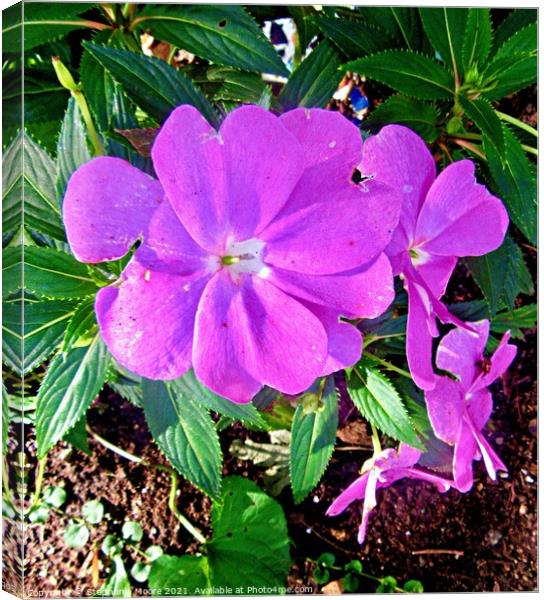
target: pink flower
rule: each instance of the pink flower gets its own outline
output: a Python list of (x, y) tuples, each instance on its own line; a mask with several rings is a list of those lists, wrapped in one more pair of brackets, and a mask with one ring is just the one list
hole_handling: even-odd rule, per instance
[(432, 338), (438, 335), (436, 319), (463, 327), (463, 323), (451, 314), (440, 300), (459, 257), (483, 255), (501, 246), (508, 224), (508, 215), (501, 201), (490, 194), (486, 188), (476, 182), (472, 160), (462, 160), (451, 164), (436, 177), (435, 163), (423, 140), (408, 128), (390, 124), (365, 142), (360, 169), (364, 175), (385, 183), (402, 192), (403, 198), (400, 221), (386, 252), (390, 258), (395, 274), (401, 274), (408, 294), (407, 357), (411, 373), (418, 387), (431, 390), (435, 383), (432, 359)]
[(339, 114), (321, 110), (296, 109), (279, 117), (256, 106), (244, 106), (229, 113), (218, 132), (191, 106), (180, 106), (169, 116), (153, 144), (152, 157), (158, 181), (117, 158), (99, 157), (80, 167), (69, 180), (63, 210), (68, 239), (75, 256), (84, 263), (114, 260), (124, 256), (138, 239), (141, 243), (117, 282), (99, 291), (95, 307), (101, 334), (114, 357), (125, 367), (149, 379), (175, 379), (192, 367), (200, 381), (217, 393), (236, 402), (248, 402), (264, 384), (290, 395), (307, 390), (316, 378), (355, 363), (360, 358), (362, 341), (358, 330), (338, 317), (375, 317), (382, 313), (395, 297), (390, 262), (383, 252), (399, 219), (400, 195), (378, 181), (361, 187), (350, 180), (363, 152), (360, 131)]
[(398, 480), (405, 478), (412, 478), (427, 481), (436, 485), (440, 492), (447, 492), (454, 482), (414, 467), (421, 455), (420, 451), (401, 442), (398, 451), (391, 449), (384, 450), (376, 456), (365, 463), (363, 475), (357, 479), (336, 498), (327, 511), (327, 516), (335, 516), (343, 512), (353, 502), (363, 500), (362, 519), (358, 534), (358, 542), (362, 544), (366, 536), (367, 526), (371, 511), (377, 506), (376, 491), (381, 488), (388, 487)]
[(483, 353), (489, 334), (489, 321), (485, 320), (470, 324), (476, 333), (457, 328), (449, 332), (441, 341), (438, 347), (436, 363), (439, 368), (449, 372), (458, 377), (457, 382), (445, 376), (436, 376), (437, 382), (434, 389), (425, 391), (425, 395), (429, 417), (436, 436), (443, 441), (454, 446), (453, 472), (456, 487), (462, 492), (468, 491), (473, 485), (472, 461), (483, 457), (488, 473), (492, 479), (496, 479), (496, 470), (508, 470), (486, 440), (482, 432), (492, 412), (492, 397), (487, 387), (505, 372), (516, 355), (517, 347), (507, 343), (510, 336), (509, 332), (505, 333), (495, 353), (489, 358), (484, 358)]

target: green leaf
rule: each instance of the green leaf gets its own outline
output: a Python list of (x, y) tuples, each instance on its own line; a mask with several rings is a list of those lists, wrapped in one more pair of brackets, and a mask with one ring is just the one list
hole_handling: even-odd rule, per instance
[(519, 31), (528, 25), (537, 22), (537, 9), (515, 9), (503, 20), (497, 28), (494, 34), (494, 39), (493, 48), (491, 53), (492, 57), (502, 45)]
[(86, 502), (82, 507), (82, 516), (88, 523), (93, 524), (97, 524), (101, 522), (103, 518), (104, 514), (104, 507), (103, 503), (96, 499)]
[(462, 59), (465, 71), (466, 73), (472, 65), (484, 66), (490, 51), (493, 37), (490, 13), (490, 8), (469, 8), (465, 32), (462, 47)]
[(164, 552), (161, 546), (157, 545), (152, 545), (146, 549), (145, 554), (147, 556), (148, 560), (152, 562), (156, 560), (161, 557), (164, 553)]
[(222, 457), (216, 430), (208, 412), (189, 395), (181, 395), (175, 385), (158, 381), (143, 380), (143, 405), (146, 419), (154, 440), (176, 470), (195, 485), (211, 497), (218, 497), (221, 480)]
[(537, 317), (537, 304), (529, 304), (510, 311), (501, 313), (495, 316), (491, 323), (491, 331), (502, 334), (509, 330), (511, 331), (513, 337), (523, 338), (523, 334), (522, 329), (528, 329), (536, 327)]
[(537, 58), (536, 54), (518, 53), (496, 59), (491, 63), (483, 73), (483, 77), (486, 87), (493, 88), (483, 93), (486, 98), (491, 101), (495, 101), (520, 90), (536, 82), (537, 74)]
[(151, 569), (151, 565), (137, 562), (135, 562), (131, 568), (130, 573), (131, 577), (137, 581), (141, 583), (147, 581)]
[(24, 321), (23, 319), (23, 301), (5, 303), (3, 310), (3, 347), (5, 355), (11, 368), (20, 374), (25, 374), (31, 371), (41, 364), (56, 350), (60, 343), (66, 326), (75, 309), (74, 303), (69, 301), (50, 300), (24, 304)]
[(176, 392), (180, 397), (181, 402), (185, 397), (189, 397), (202, 406), (219, 414), (227, 417), (235, 419), (254, 426), (265, 429), (266, 424), (253, 404), (237, 404), (217, 395), (200, 383), (191, 369), (184, 375), (171, 383)]
[(376, 593), (394, 593), (397, 586), (397, 580), (391, 576), (387, 576), (382, 579), (381, 580), (379, 585), (376, 589)]
[(439, 54), (443, 61), (461, 76), (463, 73), (463, 64), (461, 55), (464, 37), (467, 25), (468, 9), (462, 8), (434, 8), (427, 7), (418, 9), (419, 11), (424, 29), (426, 34), (434, 48)]
[(411, 593), (423, 593), (424, 591), (424, 587), (422, 583), (418, 580), (412, 580), (408, 580), (404, 585), (403, 588), (406, 592)]
[(63, 440), (82, 452), (90, 456), (92, 455), (89, 444), (86, 427), (87, 425), (87, 420), (84, 414), (68, 433), (64, 435)]
[(353, 369), (347, 381), (348, 392), (353, 402), (364, 418), (384, 433), (411, 446), (422, 449), (422, 445), (415, 432), (414, 428), (399, 394), (394, 386), (388, 378), (376, 368), (367, 366), (363, 363), (358, 363)]
[(505, 202), (511, 219), (531, 243), (537, 244), (537, 191), (535, 175), (533, 166), (528, 159), (519, 141), (508, 126), (502, 125), (505, 144), (505, 152), (502, 158), (494, 146), (484, 139), (484, 147), (490, 171), (497, 188), (497, 195)]
[(41, 524), (46, 523), (48, 519), (50, 514), (50, 510), (47, 506), (43, 505), (39, 505), (30, 510), (28, 516), (28, 520), (32, 523), (37, 523)]
[(515, 54), (527, 53), (528, 54), (536, 54), (537, 50), (537, 23), (535, 22), (519, 30), (510, 38), (506, 42), (500, 46), (493, 60), (495, 60)]
[(170, 595), (174, 596), (185, 595), (203, 595), (211, 592), (206, 592), (210, 587), (208, 558), (204, 556), (177, 556), (163, 555), (151, 565), (148, 581), (148, 585), (153, 596), (161, 596)]
[(158, 39), (169, 42), (194, 54), (218, 64), (231, 66), (250, 71), (263, 72), (287, 76), (288, 72), (274, 48), (254, 21), (245, 11), (243, 7), (234, 5), (209, 5), (205, 6), (193, 5), (179, 6), (147, 5), (138, 21)]
[(315, 410), (307, 413), (302, 402), (297, 405), (291, 432), (290, 457), (290, 472), (293, 494), (296, 504), (300, 503), (318, 483), (325, 471), (333, 452), (336, 439), (336, 431), (338, 424), (338, 400), (333, 377), (329, 376), (324, 382), (324, 386), (320, 392), (319, 402)]
[(399, 50), (390, 50), (350, 62), (342, 66), (344, 70), (356, 72), (378, 81), (400, 92), (416, 98), (429, 100), (451, 98), (456, 90), (453, 76), (435, 61), (425, 56), (411, 52)]
[(74, 349), (65, 355), (59, 353), (52, 361), (38, 393), (38, 402), (36, 414), (36, 433), (39, 457), (43, 457), (49, 449), (71, 429), (83, 415), (100, 390), (105, 380), (109, 359), (109, 355), (104, 344), (97, 335), (89, 347)]
[(280, 94), (280, 101), (285, 110), (289, 110), (298, 106), (309, 107), (324, 107), (331, 98), (341, 78), (341, 73), (337, 70), (341, 63), (339, 53), (325, 41), (319, 44), (302, 62), (289, 79)]
[(104, 539), (101, 545), (101, 549), (103, 553), (107, 556), (112, 557), (122, 552), (125, 543), (116, 536), (112, 534), (108, 534)]
[(505, 144), (502, 125), (497, 114), (489, 102), (483, 98), (471, 100), (464, 96), (460, 95), (458, 99), (460, 105), (468, 118), (472, 120), (476, 126), (480, 129), (486, 140), (488, 145), (493, 145), (496, 153), (502, 157), (505, 150)]
[(79, 262), (71, 255), (52, 248), (26, 246), (24, 254), (24, 268), (25, 288), (42, 297), (62, 299), (75, 299), (96, 293), (98, 289), (95, 282), (90, 276), (86, 265)]
[(8, 406), (8, 395), (5, 387), (3, 381), (2, 384), (2, 445), (2, 456), (5, 456), (7, 451), (7, 444), (9, 436), (9, 426), (10, 422)]
[(397, 123), (409, 127), (423, 137), (427, 142), (431, 143), (436, 140), (439, 132), (437, 127), (438, 115), (437, 109), (434, 105), (422, 102), (406, 96), (398, 95), (393, 95), (371, 112), (367, 122), (372, 126), (382, 126), (391, 123)]
[(358, 577), (354, 573), (350, 572), (343, 577), (341, 581), (344, 588), (347, 592), (356, 592), (359, 588), (360, 581)]
[(67, 496), (66, 491), (63, 487), (57, 486), (49, 486), (45, 488), (42, 498), (44, 502), (49, 505), (58, 508), (60, 508), (66, 501)]
[(64, 334), (62, 346), (62, 352), (67, 352), (73, 348), (82, 337), (89, 335), (89, 332), (92, 332), (96, 326), (96, 320), (94, 308), (95, 297), (89, 297), (80, 302), (73, 312), (67, 325)]
[(416, 8), (402, 7), (361, 7), (357, 9), (366, 22), (379, 28), (387, 32), (388, 36), (396, 42), (395, 46), (403, 46), (410, 50), (416, 50), (421, 49), (421, 43), (423, 36), (420, 29), (418, 12)]
[(117, 597), (132, 598), (132, 591), (124, 563), (122, 557), (118, 555), (113, 556), (114, 570), (113, 572), (99, 589), (97, 595), (104, 597)]
[(318, 32), (313, 16), (316, 14), (316, 10), (310, 6), (297, 6), (289, 5), (287, 8), (289, 13), (295, 22), (298, 39), (302, 54)]
[(64, 117), (57, 145), (57, 178), (56, 185), (61, 205), (67, 183), (71, 175), (77, 168), (91, 159), (91, 157), (87, 143), (86, 132), (79, 109), (73, 97), (71, 97)]
[(22, 249), (21, 244), (17, 246), (4, 248), (2, 252), (2, 298), (6, 298), (11, 294), (21, 289), (23, 284), (22, 277)]
[(89, 530), (86, 525), (77, 523), (71, 523), (66, 529), (64, 533), (64, 540), (66, 544), (70, 547), (78, 549), (83, 547), (88, 542), (90, 534)]
[(122, 529), (122, 534), (124, 539), (134, 542), (138, 542), (142, 539), (143, 535), (143, 530), (140, 524), (134, 521), (128, 521), (123, 524)]
[(268, 496), (254, 483), (246, 478), (231, 476), (224, 479), (220, 501), (214, 502), (212, 510), (212, 521), (213, 537), (207, 545), (210, 569), (210, 578), (214, 586), (227, 586), (244, 590), (242, 593), (251, 593), (248, 588), (284, 586), (291, 563), (289, 552), (289, 542), (286, 519), (281, 504)]
[(533, 294), (532, 280), (519, 247), (508, 234), (500, 248), (483, 256), (477, 257), (465, 258), (464, 261), (485, 297), (493, 317), (502, 303), (508, 307), (513, 309), (514, 301), (520, 293)]
[(261, 76), (255, 73), (244, 72), (232, 68), (224, 67), (211, 67), (206, 71), (207, 81), (219, 83), (213, 94), (214, 100), (229, 100), (242, 103), (257, 104), (262, 95), (268, 88)]
[(191, 80), (165, 62), (159, 59), (127, 51), (84, 42), (84, 46), (96, 60), (98, 60), (117, 82), (121, 84), (130, 98), (139, 106), (160, 122), (167, 118), (173, 109), (182, 104), (189, 104), (195, 106), (212, 125), (217, 125), (217, 116), (213, 108), (200, 90), (195, 87)]
[(3, 163), (3, 227), (5, 232), (17, 229), (21, 226), (23, 205), (25, 226), (32, 229), (36, 229), (59, 240), (65, 240), (64, 228), (61, 219), (60, 210), (56, 200), (55, 177), (56, 168), (55, 164), (48, 154), (26, 134), (20, 133), (13, 141), (4, 154)]
[(314, 18), (314, 21), (325, 36), (332, 43), (345, 55), (349, 58), (356, 58), (366, 54), (370, 54), (394, 47), (395, 45), (394, 41), (388, 36), (386, 32), (368, 24), (366, 21), (359, 21), (319, 16)]
[(69, 3), (65, 4), (55, 3), (27, 3), (17, 6), (18, 10), (4, 12), (3, 28), (2, 32), (4, 49), (9, 48), (15, 49), (20, 47), (20, 33), (22, 25), (24, 30), (24, 49), (27, 51), (39, 45), (61, 37), (74, 30), (89, 27), (89, 22), (76, 17), (89, 9), (91, 5), (83, 3)]

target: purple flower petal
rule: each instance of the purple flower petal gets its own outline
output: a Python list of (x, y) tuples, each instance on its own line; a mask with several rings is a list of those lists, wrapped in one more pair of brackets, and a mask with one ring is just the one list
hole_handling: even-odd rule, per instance
[(434, 296), (439, 299), (444, 293), (451, 275), (457, 263), (457, 257), (450, 257), (429, 255), (428, 260), (424, 263), (417, 265), (417, 271), (425, 282)]
[(74, 254), (79, 261), (94, 263), (118, 259), (125, 255), (138, 238), (144, 234), (149, 220), (164, 198), (164, 193), (159, 182), (121, 159), (109, 157), (101, 157), (94, 159), (77, 169), (69, 180), (63, 204), (63, 217), (69, 243)]
[(360, 167), (363, 175), (373, 176), (376, 180), (381, 181), (402, 192), (403, 198), (399, 226), (388, 252), (390, 256), (407, 249), (414, 233), (417, 217), (426, 195), (434, 180), (436, 173), (433, 157), (422, 139), (408, 128), (397, 125), (389, 125), (382, 128), (378, 135), (373, 136), (367, 139), (363, 146), (363, 159)]
[(326, 512), (326, 516), (335, 516), (343, 512), (351, 504), (355, 501), (363, 499), (365, 496), (365, 492), (370, 471), (366, 471), (363, 475), (350, 484), (334, 501), (329, 507)]
[(425, 250), (431, 253), (446, 256), (481, 256), (499, 247), (503, 240), (508, 224), (508, 215), (501, 201), (490, 194), (484, 186), (477, 183), (474, 174), (474, 163), (469, 160), (461, 160), (450, 165), (441, 173), (433, 184), (421, 209), (417, 223), (415, 234), (415, 245), (424, 245)]
[(318, 304), (330, 307), (343, 316), (373, 318), (383, 313), (394, 299), (394, 284), (390, 264), (385, 254), (381, 254), (375, 261), (358, 269), (343, 273), (323, 276), (304, 274), (277, 268), (271, 270), (269, 281), (273, 283), (291, 295)]
[(408, 477), (426, 481), (435, 485), (440, 493), (444, 493), (448, 491), (455, 483), (450, 480), (421, 470), (416, 468), (407, 468), (405, 477)]
[(224, 166), (227, 174), (226, 182), (225, 215), (226, 221), (225, 225), (239, 241), (259, 235), (274, 218), (286, 202), (301, 176), (304, 169), (304, 156), (301, 146), (295, 137), (285, 128), (280, 119), (270, 112), (258, 106), (242, 106), (228, 114), (220, 129), (220, 135), (223, 141)]
[(408, 445), (408, 444), (402, 442), (399, 446), (399, 449), (397, 455), (396, 464), (400, 467), (409, 467), (415, 465), (421, 457), (421, 451)]
[(481, 432), (475, 430), (474, 425), (469, 421), (469, 425), (470, 425), (475, 439), (478, 445), (488, 473), (492, 480), (496, 480), (496, 471), (501, 470), (507, 472), (507, 469), (503, 462), (490, 445)]
[[(248, 402), (259, 388), (257, 381), (288, 394), (300, 393), (309, 387), (323, 370), (327, 354), (327, 336), (320, 320), (301, 304), (261, 278), (246, 276), (234, 283), (224, 268), (213, 277), (206, 287), (197, 311), (193, 357), (195, 373), (202, 382), (215, 392), (236, 402)], [(237, 385), (240, 379), (244, 385)]]
[(454, 444), (458, 437), (465, 408), (465, 402), (463, 390), (460, 384), (447, 377), (440, 376), (436, 376), (436, 384), (434, 389), (425, 391), (425, 397), (428, 415), (435, 435), (441, 440), (449, 444)]
[(469, 491), (473, 484), (473, 472), (472, 463), (477, 451), (477, 444), (468, 424), (463, 420), (455, 446), (453, 464), (453, 471), (455, 484), (458, 490), (463, 493)]
[(147, 226), (144, 242), (136, 252), (136, 256), (139, 263), (151, 270), (163, 271), (181, 275), (188, 275), (207, 268), (211, 256), (199, 246), (188, 234), (170, 205), (169, 200), (165, 199), (152, 215)]
[(319, 109), (298, 108), (283, 114), (280, 118), (282, 123), (297, 139), (301, 145), (305, 169), (296, 187), (281, 213), (281, 217), (306, 207), (316, 202), (328, 201), (338, 196), (338, 191), (346, 188), (351, 182), (353, 172), (361, 160), (363, 143), (358, 128), (340, 113)]
[(366, 537), (366, 535), (370, 514), (377, 505), (376, 492), (380, 486), (378, 481), (379, 473), (378, 469), (371, 469), (369, 475), (366, 486), (362, 514), (362, 518), (358, 533), (358, 540), (359, 544), (363, 544)]
[(363, 185), (350, 184), (338, 190), (341, 198), (315, 204), (275, 221), (261, 234), (260, 238), (267, 243), (266, 262), (273, 265), (294, 271), (313, 274), (330, 274), (345, 271), (371, 261), (379, 255), (389, 242), (393, 230), (397, 224), (400, 199), (394, 191), (386, 186), (375, 182), (370, 182)]
[(491, 415), (493, 407), (492, 395), (487, 389), (477, 390), (466, 395), (467, 407), (467, 412), (475, 427), (479, 431), (484, 428)]
[(191, 357), (195, 311), (209, 274), (201, 272), (190, 277), (169, 273), (150, 271), (133, 259), (123, 272), (121, 284), (104, 288), (97, 294), (95, 308), (101, 334), (110, 352), (123, 366), (140, 375), (152, 379), (172, 379), (180, 376), (191, 367)]
[(323, 375), (332, 373), (353, 365), (360, 359), (362, 351), (362, 334), (357, 328), (349, 323), (340, 321), (339, 316), (337, 312), (316, 304), (301, 301), (311, 312), (319, 318), (326, 331), (328, 340), (328, 355), (324, 366)]
[(408, 305), (407, 331), (406, 348), (407, 358), (411, 374), (416, 384), (423, 390), (430, 390), (434, 388), (436, 382), (432, 364), (432, 333), (431, 328), (435, 327), (434, 317), (428, 296), (424, 289), (407, 279)]
[(480, 375), (473, 385), (471, 391), (480, 390), (490, 385), (506, 371), (515, 357), (517, 352), (517, 347), (512, 344), (507, 344), (510, 337), (510, 332), (506, 332), (503, 336), (499, 345), (491, 357), (490, 362), (489, 370), (480, 374)]
[(456, 375), (460, 380), (465, 392), (469, 389), (477, 374), (476, 363), (482, 359), (483, 353), (489, 334), (489, 321), (485, 320), (470, 324), (476, 334), (461, 328), (456, 328), (447, 333), (440, 342), (437, 350), (436, 359), (437, 367)]
[(211, 252), (220, 253), (226, 238), (224, 197), (225, 193), (225, 173), (223, 165), (222, 143), (218, 134), (193, 106), (183, 105), (174, 110), (165, 122), (156, 138), (152, 148), (152, 155), (154, 167), (174, 210), (190, 235), (197, 243)]

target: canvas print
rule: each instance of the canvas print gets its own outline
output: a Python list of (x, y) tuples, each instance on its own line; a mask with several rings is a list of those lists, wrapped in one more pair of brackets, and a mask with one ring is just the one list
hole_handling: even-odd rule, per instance
[(3, 386), (2, 391), (3, 589), (16, 597), (252, 596), (313, 594), (536, 591), (537, 585), (536, 263), (537, 259), (537, 8), (409, 6), (84, 2), (22, 2), (3, 9)]

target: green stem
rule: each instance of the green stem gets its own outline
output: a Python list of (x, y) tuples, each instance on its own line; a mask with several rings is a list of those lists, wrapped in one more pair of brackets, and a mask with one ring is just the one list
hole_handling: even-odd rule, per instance
[(30, 507), (27, 512), (29, 512), (38, 505), (41, 495), (45, 470), (46, 463), (47, 453), (43, 458), (38, 461), (37, 471), (35, 481), (35, 489), (33, 498)]
[(133, 462), (158, 470), (169, 473), (171, 480), (171, 486), (169, 496), (168, 505), (173, 514), (191, 535), (201, 544), (205, 544), (207, 540), (203, 535), (178, 509), (176, 503), (176, 495), (178, 479), (177, 472), (169, 466), (151, 463), (142, 458), (131, 453), (106, 440), (96, 433), (87, 425), (87, 431), (95, 440), (108, 449), (122, 457)]
[(365, 336), (365, 337), (363, 345), (363, 349), (367, 348), (369, 346), (375, 342), (383, 339), (387, 339), (399, 337), (405, 337), (406, 333), (397, 333), (395, 334), (384, 335), (378, 336), (369, 336), (371, 335)]
[(374, 450), (374, 455), (380, 454), (382, 451), (382, 449), (377, 428), (371, 423), (372, 435), (372, 442)]
[(532, 154), (536, 156), (538, 156), (538, 151), (537, 149), (530, 146), (524, 145), (522, 143), (522, 148), (527, 152)]
[(86, 100), (80, 89), (71, 92), (79, 108), (88, 131), (89, 137), (93, 146), (95, 156), (100, 156), (104, 154), (102, 143), (94, 125), (90, 111)]
[(411, 374), (407, 371), (371, 353), (366, 353), (369, 357), (385, 367), (389, 370), (393, 371), (407, 378), (412, 379)]
[(459, 138), (460, 137), (452, 138), (452, 141), (461, 147), (465, 148), (481, 158), (487, 160), (485, 154), (478, 148), (469, 142)]
[(520, 120), (505, 113), (499, 111), (495, 111), (498, 116), (501, 120), (505, 121), (519, 128), (524, 130), (529, 133), (538, 138), (538, 131), (534, 128)]
[(202, 544), (206, 544), (206, 539), (200, 531), (192, 525), (178, 509), (176, 503), (176, 496), (178, 479), (177, 474), (174, 470), (171, 474), (171, 484), (168, 505), (173, 514), (178, 520), (193, 537)]

